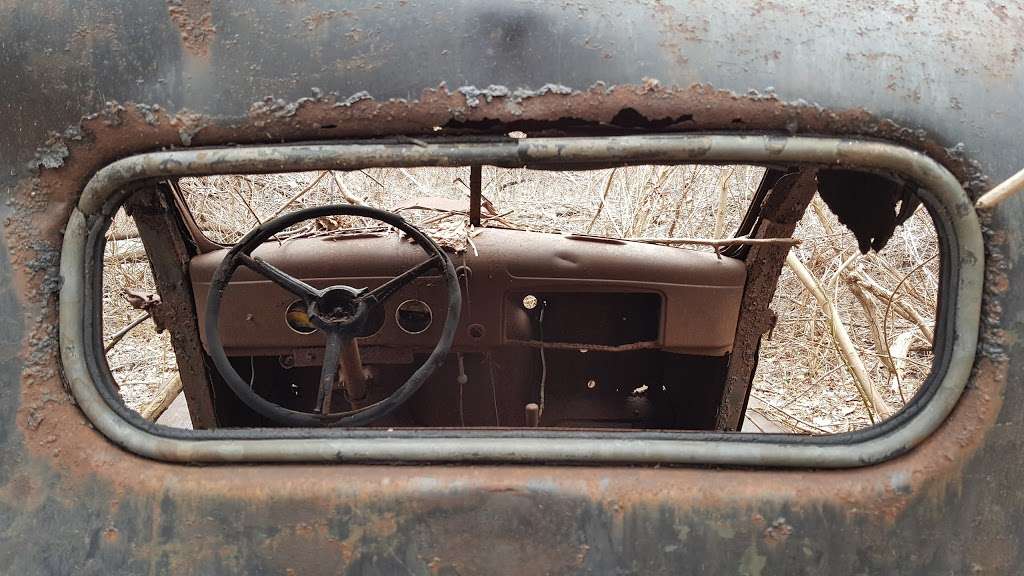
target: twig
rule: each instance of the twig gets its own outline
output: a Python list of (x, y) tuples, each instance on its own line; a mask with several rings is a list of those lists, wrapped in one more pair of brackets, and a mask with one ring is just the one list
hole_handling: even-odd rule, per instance
[(890, 292), (869, 277), (865, 272), (850, 273), (850, 277), (886, 304), (885, 314), (883, 316), (883, 324), (887, 323), (887, 319), (890, 310), (894, 311), (916, 326), (929, 344), (934, 343), (934, 332), (925, 319), (913, 308), (895, 299), (895, 291)]
[(811, 206), (820, 224), (825, 231), (827, 237), (842, 236), (844, 233), (836, 233), (827, 216), (823, 204), (823, 202), (817, 194), (812, 201)]
[(791, 251), (787, 256), (786, 263), (800, 282), (816, 299), (830, 323), (835, 342), (852, 375), (871, 418), (874, 423), (874, 413), (885, 419), (893, 412), (884, 399), (875, 389), (864, 365), (833, 303), (824, 292), (812, 274)]
[(179, 374), (175, 374), (175, 376), (166, 381), (156, 392), (155, 396), (149, 401), (138, 408), (137, 412), (144, 418), (149, 421), (155, 421), (166, 411), (181, 392), (183, 387)]
[(463, 212), (446, 211), (417, 223), (417, 226), (422, 227), (428, 226), (452, 217), (461, 216), (467, 217), (467, 214)]
[(771, 244), (794, 246), (800, 245), (803, 240), (794, 238), (751, 238), (743, 236), (741, 237), (718, 239), (683, 238), (640, 237), (628, 238), (622, 240), (637, 242), (672, 245), (681, 244), (686, 244), (716, 246)]
[(147, 258), (147, 254), (143, 246), (130, 246), (121, 251), (114, 251), (111, 244), (107, 246), (112, 248), (110, 248), (109, 252), (105, 253), (104, 258), (122, 262), (133, 262), (143, 260)]
[(751, 397), (755, 398), (768, 407), (797, 423), (812, 430), (796, 426), (806, 432), (810, 432), (817, 431), (826, 434), (830, 433), (829, 431), (814, 425), (803, 420), (782, 409), (771, 404), (751, 391)]
[(602, 212), (608, 195), (610, 190), (614, 175), (615, 175), (617, 168), (613, 168), (610, 173), (606, 182), (602, 196), (596, 211), (586, 230), (587, 235), (591, 232), (594, 226)]
[[(887, 259), (881, 257), (876, 253), (869, 253), (868, 258), (871, 262), (877, 265), (878, 269), (898, 284), (904, 279), (899, 270), (898, 272)], [(935, 305), (935, 299), (927, 297), (921, 293), (914, 283), (909, 282), (904, 284), (909, 295), (922, 305), (927, 307)], [(928, 258), (929, 261), (935, 257)]]
[[(883, 319), (883, 331), (887, 330), (887, 326), (890, 310), (895, 301), (895, 296), (910, 277), (918, 270), (937, 256), (937, 254), (923, 261), (909, 271), (893, 290), (892, 295), (887, 305)], [(914, 315), (918, 314), (911, 306), (905, 306), (906, 310)], [(902, 399), (902, 383), (897, 375), (897, 383), (899, 386), (900, 395)], [(933, 339), (928, 342), (933, 344)], [(922, 324), (918, 324), (919, 329)], [(927, 332), (931, 332), (929, 329)]]
[(112, 336), (110, 341), (105, 345), (104, 350), (105, 353), (110, 351), (115, 346), (133, 329), (143, 323), (147, 319), (151, 317), (151, 312), (147, 311), (135, 318), (124, 327)]
[[(237, 229), (230, 228), (222, 226), (215, 222), (203, 222), (204, 228), (199, 231), (204, 235), (211, 238), (221, 235), (226, 236), (237, 233)], [(137, 240), (141, 237), (136, 229), (123, 232), (118, 232), (114, 233), (110, 231), (106, 232), (105, 239), (109, 242), (117, 242)]]
[(271, 220), (278, 216), (288, 208), (291, 204), (299, 199), (311, 190), (327, 175), (327, 171), (322, 171), (312, 183), (311, 183), (299, 192), (291, 197), (272, 214), (267, 219)]
[(874, 303), (863, 287), (848, 274), (843, 275), (848, 288), (860, 304), (864, 312), (875, 347), (880, 352), (879, 356), (882, 362), (889, 370), (891, 375), (896, 373), (896, 368), (891, 355), (886, 335), (882, 332), (882, 328), (878, 321)]
[[(744, 425), (749, 422), (753, 426), (758, 429), (756, 430), (762, 433), (766, 431), (759, 426), (747, 413), (744, 418)], [(752, 408), (748, 408), (748, 412), (756, 412), (760, 414), (766, 418), (770, 422), (771, 420), (767, 418), (764, 414), (757, 410)]]
[(384, 184), (369, 174), (366, 170), (361, 169), (357, 171), (359, 172), (367, 178), (371, 180), (376, 183), (376, 184), (382, 188), (385, 188)]
[(411, 182), (423, 193), (430, 194), (431, 190), (417, 180), (407, 169), (403, 168), (398, 168), (399, 172), (402, 174)]
[(669, 236), (673, 236), (686, 203), (689, 190), (701, 168), (700, 166), (694, 168), (689, 174), (689, 176), (682, 187), (680, 197), (673, 216), (673, 220), (668, 231)]
[[(910, 345), (913, 340), (916, 336), (916, 331), (912, 329), (898, 336), (888, 352), (894, 366), (893, 377), (895, 380), (896, 389), (905, 406), (906, 400), (903, 390), (903, 372), (904, 366), (908, 360)], [(890, 380), (890, 386), (892, 386), (892, 380)]]
[(137, 229), (131, 229), (131, 230), (120, 232), (116, 232), (112, 230), (108, 230), (105, 234), (105, 239), (108, 241), (122, 241), (135, 239), (139, 238), (139, 233)]
[(729, 192), (728, 183), (735, 171), (735, 167), (731, 167), (727, 170), (723, 170), (718, 183), (719, 192), (718, 199), (718, 205), (716, 209), (716, 218), (714, 230), (714, 237), (721, 237), (725, 232), (725, 226), (726, 206)]
[(999, 184), (983, 195), (978, 199), (975, 205), (978, 210), (987, 210), (996, 206), (1010, 197), (1024, 190), (1024, 169), (1023, 169)]
[(662, 192), (671, 175), (677, 170), (678, 166), (674, 165), (672, 166), (659, 168), (650, 192), (650, 201), (646, 202), (647, 206), (641, 228), (637, 229), (635, 225), (635, 221), (630, 235), (635, 236), (644, 234), (650, 228), (652, 214), (661, 213), (664, 202), (669, 193)]
[[(851, 256), (842, 262), (833, 274), (827, 285), (835, 289), (838, 287), (838, 282), (841, 277), (845, 278), (846, 269), (852, 264), (859, 259), (860, 253), (855, 251)], [(842, 257), (842, 251), (838, 251), (838, 256)]]
[[(661, 189), (667, 179), (667, 175), (673, 167), (663, 167), (651, 166), (648, 177), (641, 180), (636, 199), (632, 201), (632, 214), (623, 236), (636, 236), (644, 234), (649, 228), (652, 214), (659, 212), (662, 198)], [(628, 188), (628, 178), (627, 181), (627, 195), (629, 195)], [(716, 237), (721, 235), (716, 233)]]
[(836, 365), (824, 373), (818, 376), (809, 384), (799, 392), (791, 396), (782, 407), (783, 408), (787, 407), (803, 397), (808, 392), (827, 378), (843, 367), (842, 365)]
[[(256, 221), (258, 225), (262, 225), (262, 222), (259, 217), (250, 205), (236, 188), (232, 187), (232, 190)], [(243, 177), (242, 180), (246, 182), (250, 192), (250, 197), (254, 196), (254, 192), (251, 181), (247, 178)]]
[(361, 206), (369, 206), (366, 202), (351, 192), (338, 177), (334, 171), (330, 171), (330, 174), (333, 180), (338, 187), (341, 194), (345, 200), (351, 204)]

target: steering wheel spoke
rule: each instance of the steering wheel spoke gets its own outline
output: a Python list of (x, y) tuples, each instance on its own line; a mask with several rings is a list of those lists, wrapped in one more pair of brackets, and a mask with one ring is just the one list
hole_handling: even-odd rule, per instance
[(314, 299), (320, 295), (321, 291), (290, 275), (260, 258), (251, 256), (241, 251), (236, 257), (242, 264), (297, 296), (306, 300)]
[(339, 372), (339, 364), (343, 342), (343, 336), (331, 330), (327, 335), (327, 339), (320, 379), (316, 407), (321, 414), (326, 415), (330, 413), (331, 404), (334, 386)]
[(382, 303), (393, 295), (402, 288), (429, 271), (442, 265), (442, 257), (436, 254), (435, 256), (409, 269), (401, 274), (368, 292), (361, 295), (360, 299)]
[[(279, 216), (255, 228), (227, 252), (211, 281), (204, 322), (208, 351), (214, 365), (226, 384), (242, 402), (255, 412), (279, 424), (293, 426), (357, 426), (367, 424), (391, 413), (415, 394), (427, 380), (443, 363), (453, 344), (461, 310), (461, 289), (454, 267), (442, 250), (429, 236), (397, 215), (365, 206), (335, 204), (309, 208)], [(219, 321), (222, 298), (238, 265), (245, 266), (305, 301), (314, 325), (327, 336), (315, 407), (296, 410), (271, 401), (258, 393), (235, 371), (221, 340)], [(375, 219), (398, 229), (411, 237), (429, 258), (369, 292), (340, 285), (319, 290), (288, 274), (262, 259), (250, 255), (254, 249), (280, 231), (306, 220), (335, 215), (343, 215)], [(445, 322), (433, 351), (406, 381), (384, 398), (367, 405), (366, 374), (363, 370), (356, 337), (366, 321), (371, 307), (384, 301), (417, 278), (434, 269), (438, 269), (447, 289), (448, 303)], [(352, 410), (332, 413), (332, 396), (339, 378), (343, 381)]]

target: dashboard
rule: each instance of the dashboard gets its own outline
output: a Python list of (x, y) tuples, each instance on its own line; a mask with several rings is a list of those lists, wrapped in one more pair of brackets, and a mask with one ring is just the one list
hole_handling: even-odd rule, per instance
[[(603, 238), (484, 228), (465, 251), (451, 255), (462, 293), (462, 307), (453, 345), (444, 362), (400, 409), (374, 426), (411, 427), (537, 426), (579, 428), (712, 429), (720, 401), (746, 277), (744, 262), (706, 252)], [(220, 301), (220, 336), (230, 362), (254, 391), (275, 403), (295, 410), (314, 411), (325, 348), (324, 337), (304, 323), (304, 305), (295, 296), (246, 268), (239, 267)], [(399, 290), (379, 308), (356, 342), (370, 393), (369, 403), (387, 397), (409, 378), (438, 342), (447, 306), (447, 292), (440, 276), (422, 276)], [(394, 233), (329, 239), (312, 238), (263, 243), (253, 254), (317, 288), (339, 285), (371, 289), (424, 261), (422, 249)], [(198, 312), (203, 315), (211, 278), (226, 251), (219, 249), (194, 257), (189, 266)], [(272, 426), (239, 403), (220, 418), (226, 426)], [(232, 392), (220, 386), (218, 404), (225, 405)]]
[[(719, 356), (731, 350), (746, 271), (741, 261), (692, 250), (600, 238), (485, 227), (465, 252), (451, 255), (463, 289), (463, 309), (453, 351), (468, 351), (512, 345), (566, 347), (618, 350), (654, 348), (678, 353)], [(341, 284), (359, 288), (376, 286), (423, 261), (423, 252), (411, 243), (393, 234), (330, 239), (312, 238), (265, 243), (253, 254), (318, 288)], [(320, 333), (306, 333), (289, 316), (302, 311), (294, 296), (246, 268), (240, 266), (225, 293), (221, 311), (222, 340), (229, 355), (275, 355), (324, 345)], [(416, 280), (387, 302), (359, 343), (367, 351), (380, 347), (413, 351), (432, 349), (443, 321), (446, 297), (440, 278), (427, 275)], [(198, 312), (203, 313), (210, 280), (225, 251), (219, 250), (194, 257), (190, 272)]]

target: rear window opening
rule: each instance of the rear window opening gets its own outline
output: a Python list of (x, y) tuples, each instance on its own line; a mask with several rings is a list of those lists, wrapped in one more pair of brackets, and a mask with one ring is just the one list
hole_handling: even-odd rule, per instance
[[(442, 362), (401, 406), (362, 426), (376, 428), (553, 428), (573, 430), (739, 430), (752, 433), (832, 434), (868, 428), (899, 412), (917, 396), (932, 370), (940, 273), (939, 243), (932, 219), (903, 180), (878, 172), (817, 169), (817, 189), (796, 218), (792, 233), (763, 244), (734, 241), (760, 237), (772, 190), (787, 185), (808, 167), (691, 164), (687, 165), (625, 165), (604, 169), (538, 170), (484, 166), (476, 173), (470, 167), (368, 168), (360, 170), (184, 177), (156, 182), (115, 213), (106, 235), (102, 275), (102, 336), (105, 357), (122, 403), (146, 419), (172, 427), (216, 429), (297, 426), (256, 411), (235, 393), (207, 356), (200, 359), (208, 389), (189, 395), (197, 377), (179, 374), (181, 349), (210, 353), (205, 314), (217, 267), (245, 235), (275, 218), (309, 208), (337, 204), (367, 206), (396, 214), (423, 231), (450, 259), (461, 298), (460, 318)], [(386, 401), (417, 373), (446, 331), (446, 282), (440, 269), (428, 270), (371, 311), (349, 342), (334, 351), (338, 370), (325, 399), (322, 381), (327, 345), (315, 318), (325, 313), (242, 264), (228, 282), (220, 302), (219, 338), (232, 370), (259, 398), (298, 413), (352, 412)], [(327, 215), (285, 226), (251, 253), (319, 291), (339, 286), (371, 291), (426, 258), (406, 233), (362, 215)], [(776, 289), (767, 291), (770, 314), (754, 315), (743, 296), (752, 289), (751, 262), (772, 258), (765, 246), (780, 248)], [(739, 417), (732, 425), (723, 414), (731, 368), (740, 353), (748, 354), (752, 384), (739, 386)], [(168, 258), (181, 258), (186, 275), (177, 300), (154, 277), (154, 266), (168, 266)], [(192, 305), (185, 323), (168, 307)], [(848, 197), (872, 207), (874, 215), (849, 204)], [(165, 241), (168, 232), (181, 236), (180, 247)], [(344, 305), (360, 296), (334, 292)], [(191, 345), (174, 332), (193, 329)]]

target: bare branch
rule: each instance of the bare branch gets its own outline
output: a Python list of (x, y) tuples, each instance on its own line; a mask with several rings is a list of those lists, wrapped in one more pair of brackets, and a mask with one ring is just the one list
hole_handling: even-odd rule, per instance
[(701, 167), (698, 166), (688, 173), (688, 177), (682, 187), (679, 201), (674, 212), (673, 219), (668, 232), (669, 236), (673, 236), (683, 212), (691, 185), (695, 182)]
[(925, 340), (931, 345), (934, 341), (934, 333), (930, 324), (916, 310), (894, 298), (894, 294), (880, 285), (864, 272), (852, 272), (849, 277), (886, 304), (886, 310), (891, 309), (904, 318), (917, 326)]
[(887, 418), (893, 411), (883, 397), (877, 392), (857, 351), (833, 303), (827, 296), (811, 273), (791, 251), (787, 256), (786, 263), (804, 287), (816, 298), (830, 324), (835, 342), (844, 361), (847, 365), (873, 421), (876, 414), (882, 418)]
[(175, 374), (175, 376), (164, 382), (156, 392), (153, 398), (138, 408), (137, 412), (144, 418), (149, 421), (156, 421), (167, 409), (181, 392), (183, 388), (180, 375)]
[(366, 202), (351, 192), (344, 184), (334, 171), (330, 171), (330, 174), (333, 180), (338, 187), (341, 194), (345, 200), (351, 204), (361, 206), (369, 206)]
[(111, 337), (111, 340), (104, 346), (104, 353), (108, 352), (122, 340), (131, 330), (140, 325), (151, 316), (151, 312), (147, 311), (145, 313), (135, 318)]
[(586, 230), (589, 235), (602, 212), (611, 187), (612, 182), (617, 168), (613, 168), (610, 173), (606, 182), (603, 193), (596, 211)]
[(312, 182), (299, 192), (291, 197), (272, 214), (266, 220), (271, 220), (283, 213), (290, 205), (299, 199), (311, 190), (327, 175), (327, 171), (323, 171)]
[[(258, 225), (262, 225), (262, 221), (247, 201), (237, 189), (233, 188), (232, 190), (256, 221)], [(253, 189), (251, 179), (244, 177), (241, 178), (246, 184), (250, 192), (250, 198), (252, 198), (255, 193)]]
[(725, 232), (725, 219), (727, 210), (728, 192), (729, 192), (728, 183), (735, 171), (735, 167), (729, 167), (728, 169), (722, 170), (718, 184), (718, 204), (716, 210), (716, 218), (714, 232), (714, 237), (722, 237)]
[(981, 196), (976, 203), (977, 210), (987, 210), (993, 208), (1008, 198), (1024, 190), (1024, 168), (1011, 177), (996, 186)]
[(794, 238), (751, 238), (744, 236), (742, 237), (715, 239), (687, 238), (653, 237), (640, 237), (628, 238), (622, 239), (628, 241), (657, 244), (676, 245), (690, 244), (693, 245), (703, 245), (720, 247), (724, 246), (741, 245), (775, 244), (780, 245), (796, 246), (801, 244), (802, 240)]
[(887, 339), (878, 320), (873, 300), (859, 283), (852, 279), (849, 274), (843, 274), (844, 279), (848, 288), (860, 304), (864, 312), (871, 336), (882, 362), (892, 374), (896, 374), (896, 367), (891, 356)]

